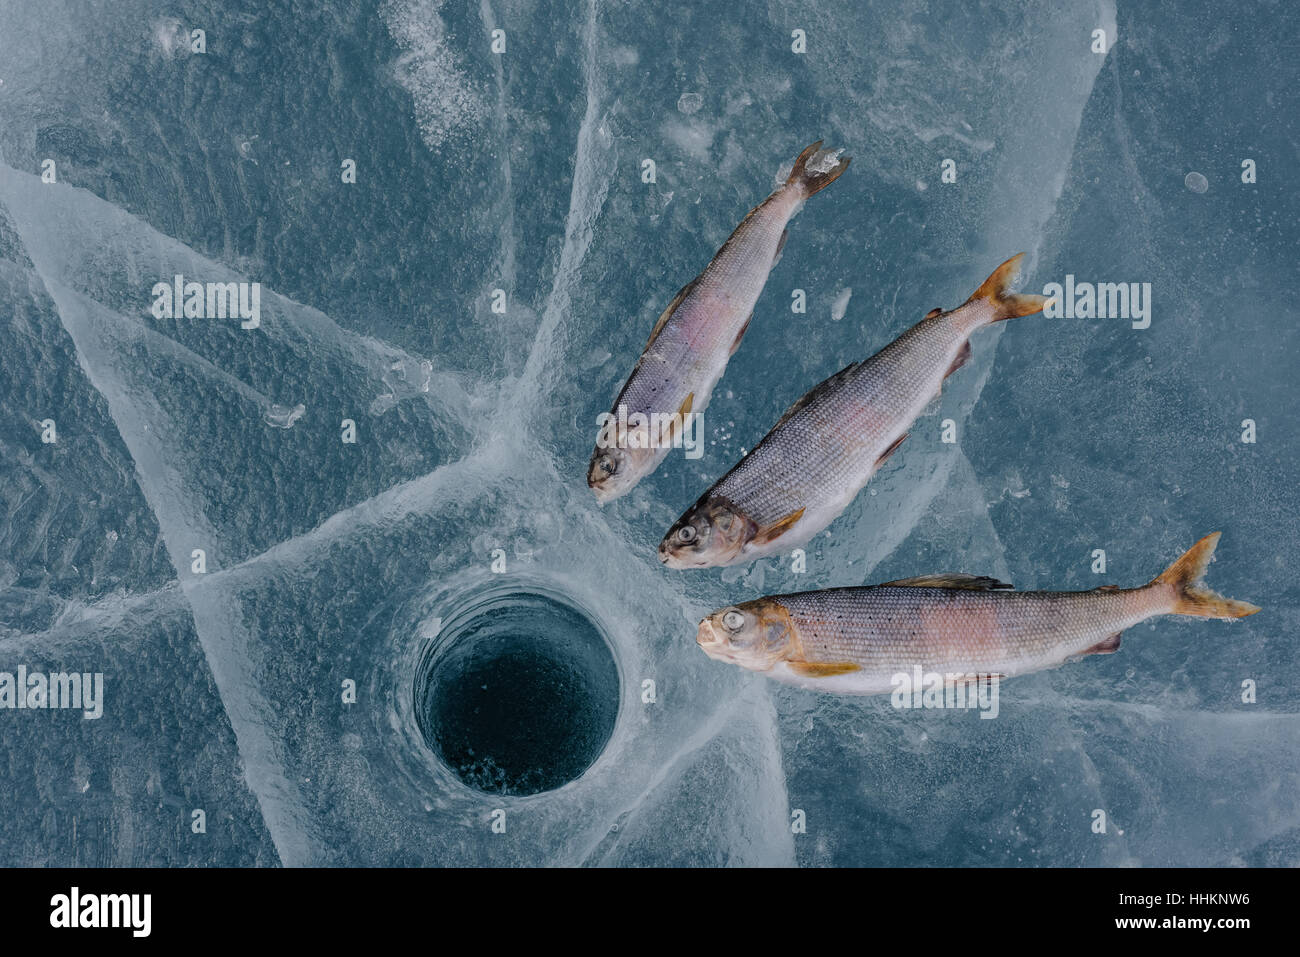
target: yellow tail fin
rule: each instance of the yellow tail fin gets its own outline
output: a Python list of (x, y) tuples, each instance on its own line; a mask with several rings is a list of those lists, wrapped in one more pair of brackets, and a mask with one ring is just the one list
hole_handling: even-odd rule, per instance
[(1250, 603), (1226, 598), (1204, 585), (1202, 581), (1222, 533), (1215, 532), (1199, 540), (1150, 584), (1171, 586), (1175, 591), (1173, 614), (1222, 619), (1234, 619), (1251, 615), (1259, 611), (1259, 607)]
[(1009, 291), (1016, 278), (1025, 254), (1021, 253), (1004, 262), (984, 282), (967, 301), (989, 300), (994, 306), (993, 322), (1032, 314), (1040, 311), (1048, 306), (1049, 300), (1044, 296), (1032, 294), (1016, 294)]
[(833, 161), (833, 165), (822, 163), (820, 168), (808, 170), (808, 163), (821, 149), (822, 141), (818, 141), (804, 149), (797, 159), (787, 180), (787, 184), (799, 184), (803, 189), (806, 197), (814, 194), (829, 185), (842, 174), (851, 161), (851, 157), (828, 157)]

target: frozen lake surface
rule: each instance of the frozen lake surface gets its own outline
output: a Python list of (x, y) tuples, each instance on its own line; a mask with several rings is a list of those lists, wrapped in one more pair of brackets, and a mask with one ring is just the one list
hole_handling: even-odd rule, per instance
[[(1260, 4), (1248, 15), (1215, 3), (744, 3), (733, 14), (698, 2), (545, 4), (494, 1), (0, 3), (0, 671), (103, 673), (103, 712), (0, 710), (0, 861), (7, 865), (743, 864), (856, 865), (1300, 865), (1300, 616), (1295, 365), (1300, 354), (1294, 53), (1300, 19), (1290, 4)], [(704, 612), (760, 595), (963, 570), (1045, 590), (1140, 585), (1212, 530), (1224, 531), (1209, 583), (1264, 610), (1238, 623), (1161, 618), (1126, 633), (1122, 651), (1005, 683), (997, 719), (791, 690), (704, 657), (693, 638)], [(1026, 292), (1057, 283), (1149, 283), (1149, 320), (1029, 316), (988, 329), (900, 450), (805, 555), (693, 573), (662, 568), (654, 548), (671, 523), (814, 383), (883, 346), (934, 307), (954, 308), (1004, 259), (1024, 250)], [(789, 241), (705, 417), (703, 458), (674, 455), (629, 495), (600, 509), (583, 481), (595, 432), (660, 312), (810, 141), (848, 151), (854, 165), (791, 223)], [(204, 283), (259, 283), (259, 320), (156, 317), (153, 287), (178, 275)], [(523, 592), (527, 614), (499, 621), (477, 659), (453, 649), (473, 611)], [(474, 736), (498, 734), (517, 702), (529, 736), (479, 762)]]

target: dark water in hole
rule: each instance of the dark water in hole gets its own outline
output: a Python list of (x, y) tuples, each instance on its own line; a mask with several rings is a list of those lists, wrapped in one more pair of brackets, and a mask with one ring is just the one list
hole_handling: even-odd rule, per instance
[(492, 601), (447, 624), (436, 649), (421, 664), (416, 680), (417, 721), (428, 745), (465, 784), (485, 792), (524, 795), (554, 789), (580, 776), (599, 757), (613, 730), (619, 704), (619, 679), (615, 662), (599, 630), (580, 612), (555, 600), (535, 594), (516, 594)]

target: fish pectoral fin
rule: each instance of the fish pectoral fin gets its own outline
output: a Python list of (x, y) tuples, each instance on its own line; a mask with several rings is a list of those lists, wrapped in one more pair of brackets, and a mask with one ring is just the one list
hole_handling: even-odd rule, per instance
[(698, 277), (681, 288), (657, 320), (643, 352), (649, 350), (671, 317), (698, 281)]
[(1116, 592), (1120, 590), (1118, 585), (1114, 584), (1107, 584), (1099, 586), (1094, 590), (1098, 592)]
[(849, 661), (831, 662), (814, 662), (796, 661), (798, 662), (787, 662), (791, 670), (800, 676), (812, 678), (822, 678), (845, 674), (861, 670), (859, 665)]
[(876, 461), (875, 468), (879, 469), (897, 450), (910, 433), (905, 432), (883, 451)]
[(684, 429), (685, 419), (692, 409), (694, 397), (694, 392), (690, 392), (676, 414), (662, 427), (660, 439), (661, 447), (671, 447), (676, 440), (677, 434)]
[(940, 573), (887, 582), (878, 587), (892, 586), (897, 587), (927, 587), (976, 590), (1012, 590), (1014, 586), (987, 576), (978, 576), (961, 573)]
[(797, 510), (770, 524), (759, 529), (752, 541), (756, 544), (762, 545), (774, 541), (796, 524), (805, 512), (805, 508), (801, 507)]
[(1115, 633), (1080, 653), (1080, 657), (1090, 655), (1103, 655), (1116, 653), (1120, 649), (1122, 633)]
[(970, 360), (972, 352), (970, 341), (966, 340), (962, 345), (952, 363), (944, 375), (945, 380)]
[(927, 320), (939, 317), (942, 313), (942, 309), (938, 307), (935, 307), (922, 318)]
[(730, 348), (729, 355), (734, 355), (738, 348), (753, 319), (754, 314), (752, 310), (749, 316), (737, 335)]

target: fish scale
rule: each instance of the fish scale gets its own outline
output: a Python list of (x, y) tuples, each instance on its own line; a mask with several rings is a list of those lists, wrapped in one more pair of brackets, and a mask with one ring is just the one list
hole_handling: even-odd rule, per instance
[(846, 694), (883, 694), (898, 686), (897, 677), (921, 671), (925, 676), (1018, 675), (1054, 667), (1080, 656), (1118, 652), (1121, 632), (1152, 617), (1168, 614), (1233, 620), (1258, 612), (1257, 605), (1220, 596), (1202, 581), (1220, 537), (1217, 532), (1203, 538), (1147, 585), (1123, 591), (1111, 585), (1085, 592), (1037, 591), (1020, 593), (993, 579), (952, 572), (870, 586), (840, 588), (765, 597), (715, 611), (701, 622), (696, 640), (707, 655), (800, 687)]
[[(968, 334), (969, 314), (953, 314), (918, 325), (871, 358), (850, 368), (839, 386), (817, 395), (769, 433), (762, 442), (714, 487), (714, 493), (740, 507), (756, 523), (767, 526), (800, 507), (815, 507), (857, 494), (875, 472), (878, 459), (932, 400), (944, 376)], [(780, 547), (789, 548), (820, 529), (802, 528), (789, 532)]]
[(808, 662), (854, 662), (865, 672), (886, 678), (920, 666), (925, 672), (998, 674), (1011, 676), (1059, 664), (1154, 614), (1167, 610), (1173, 596), (1161, 589), (1102, 592), (1016, 592), (883, 586), (867, 588), (849, 588), (774, 597), (774, 601), (789, 612)]
[(675, 568), (722, 566), (749, 561), (802, 545), (832, 522), (849, 504), (903, 439), (914, 421), (940, 392), (943, 380), (969, 357), (969, 338), (978, 328), (995, 322), (1040, 311), (1047, 300), (1043, 296), (1013, 294), (1009, 290), (1024, 254), (1003, 262), (962, 306), (948, 312), (934, 310), (871, 358), (850, 365), (811, 390), (793, 405), (757, 446), (720, 479), (671, 527), (658, 546), (661, 561)]
[[(644, 417), (648, 425), (656, 416), (671, 417), (683, 412), (700, 413), (707, 408), (712, 394), (751, 319), (759, 297), (781, 249), (787, 225), (806, 199), (834, 181), (848, 165), (849, 158), (832, 158), (829, 165), (818, 162), (820, 142), (806, 148), (796, 161), (788, 180), (748, 214), (701, 274), (678, 293), (659, 319), (642, 354), (615, 401), (610, 417)], [(603, 429), (588, 466), (588, 483), (602, 503), (630, 491), (645, 476), (651, 474), (667, 454), (671, 443), (649, 426), (644, 430), (650, 441), (610, 445)]]

